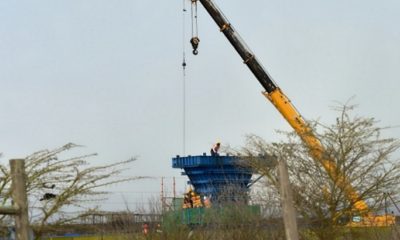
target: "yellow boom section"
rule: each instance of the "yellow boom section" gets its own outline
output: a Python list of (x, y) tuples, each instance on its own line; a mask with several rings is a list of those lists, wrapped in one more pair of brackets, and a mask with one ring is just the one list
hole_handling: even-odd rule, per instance
[(310, 155), (323, 166), (326, 171), (338, 187), (344, 191), (348, 199), (354, 204), (354, 208), (360, 212), (366, 214), (369, 210), (368, 206), (360, 197), (349, 181), (346, 178), (338, 169), (336, 163), (325, 154), (325, 150), (318, 138), (315, 135), (312, 130), (298, 112), (287, 97), (283, 93), (280, 88), (276, 88), (275, 90), (269, 93), (263, 91), (263, 95), (268, 98), (271, 102), (278, 110), (310, 149)]

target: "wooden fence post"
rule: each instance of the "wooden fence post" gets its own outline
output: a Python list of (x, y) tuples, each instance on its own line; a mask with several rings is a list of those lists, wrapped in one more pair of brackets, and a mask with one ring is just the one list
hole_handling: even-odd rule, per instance
[(11, 159), (10, 162), (11, 171), (12, 187), (11, 185), (12, 191), (12, 197), (14, 202), (14, 206), (15, 206), (17, 210), (17, 214), (15, 216), (15, 220), (16, 240), (28, 240), (29, 236), (29, 226), (28, 207), (28, 203), (26, 189), (26, 182), (25, 163), (23, 159)]
[(293, 202), (292, 190), (291, 190), (288, 171), (285, 159), (279, 159), (279, 169), (280, 193), (283, 212), (283, 218), (284, 222), (286, 239), (289, 240), (299, 240), (296, 217), (297, 219), (296, 213)]

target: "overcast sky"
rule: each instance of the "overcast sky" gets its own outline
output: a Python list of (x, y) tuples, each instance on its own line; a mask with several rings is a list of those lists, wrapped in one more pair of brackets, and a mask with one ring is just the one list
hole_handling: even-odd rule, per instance
[[(153, 176), (154, 180), (145, 180), (114, 187), (115, 196), (103, 205), (104, 209), (119, 209), (123, 199), (132, 205), (160, 192), (160, 176), (167, 176), (168, 188), (172, 188), (171, 176), (177, 176), (178, 191), (183, 191), (185, 180), (176, 169), (171, 169), (171, 157), (183, 153), (182, 120), (183, 90), (182, 66), (182, 0), (157, 0), (149, 1), (127, 0), (59, 0), (21, 1), (1, 0), (0, 5), (0, 152), (4, 153), (0, 161), (5, 164), (9, 159), (23, 157), (37, 150), (54, 148), (70, 142), (87, 146), (82, 151), (86, 153), (97, 152), (99, 156), (91, 160), (94, 164), (109, 163), (135, 156), (140, 157), (125, 174)], [(370, 0), (303, 1), (285, 0), (276, 1), (264, 0), (218, 0), (216, 2), (262, 63), (305, 118), (322, 120), (329, 123), (334, 121), (336, 114), (329, 109), (335, 101), (346, 102), (352, 95), (360, 106), (357, 111), (359, 115), (376, 117), (384, 125), (399, 125), (400, 81), (400, 2), (393, 0), (374, 1)], [(185, 46), (187, 56), (186, 87), (186, 154), (194, 155), (207, 152), (216, 139), (236, 147), (242, 144), (246, 134), (255, 133), (271, 141), (278, 140), (274, 129), (289, 130), (289, 126), (274, 108), (261, 94), (262, 88), (200, 4), (199, 7), (199, 55), (191, 56), (189, 11), (186, 17)], [(386, 134), (400, 138), (400, 129), (394, 129)]]

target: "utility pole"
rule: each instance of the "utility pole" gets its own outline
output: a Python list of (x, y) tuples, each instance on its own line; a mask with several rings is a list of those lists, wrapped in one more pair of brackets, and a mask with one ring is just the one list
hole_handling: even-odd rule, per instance
[(11, 185), (12, 196), (13, 202), (13, 206), (9, 207), (0, 207), (0, 214), (9, 215), (15, 215), (15, 222), (16, 240), (29, 240), (29, 226), (28, 207), (28, 203), (26, 189), (26, 182), (25, 163), (23, 159), (10, 159), (11, 177), (12, 182)]
[(296, 213), (293, 202), (293, 198), (291, 189), (290, 184), (288, 171), (285, 159), (279, 159), (278, 163), (279, 171), (280, 191), (281, 201), (283, 212), (283, 218), (284, 222), (286, 239), (289, 240), (299, 240), (298, 231), (296, 217)]

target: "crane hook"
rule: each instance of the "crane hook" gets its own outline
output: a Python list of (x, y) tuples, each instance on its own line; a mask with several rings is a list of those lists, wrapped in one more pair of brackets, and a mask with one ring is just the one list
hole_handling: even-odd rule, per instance
[(201, 40), (197, 37), (192, 37), (190, 41), (191, 45), (192, 45), (193, 49), (192, 53), (195, 55), (199, 54), (198, 53), (197, 49), (200, 41)]

